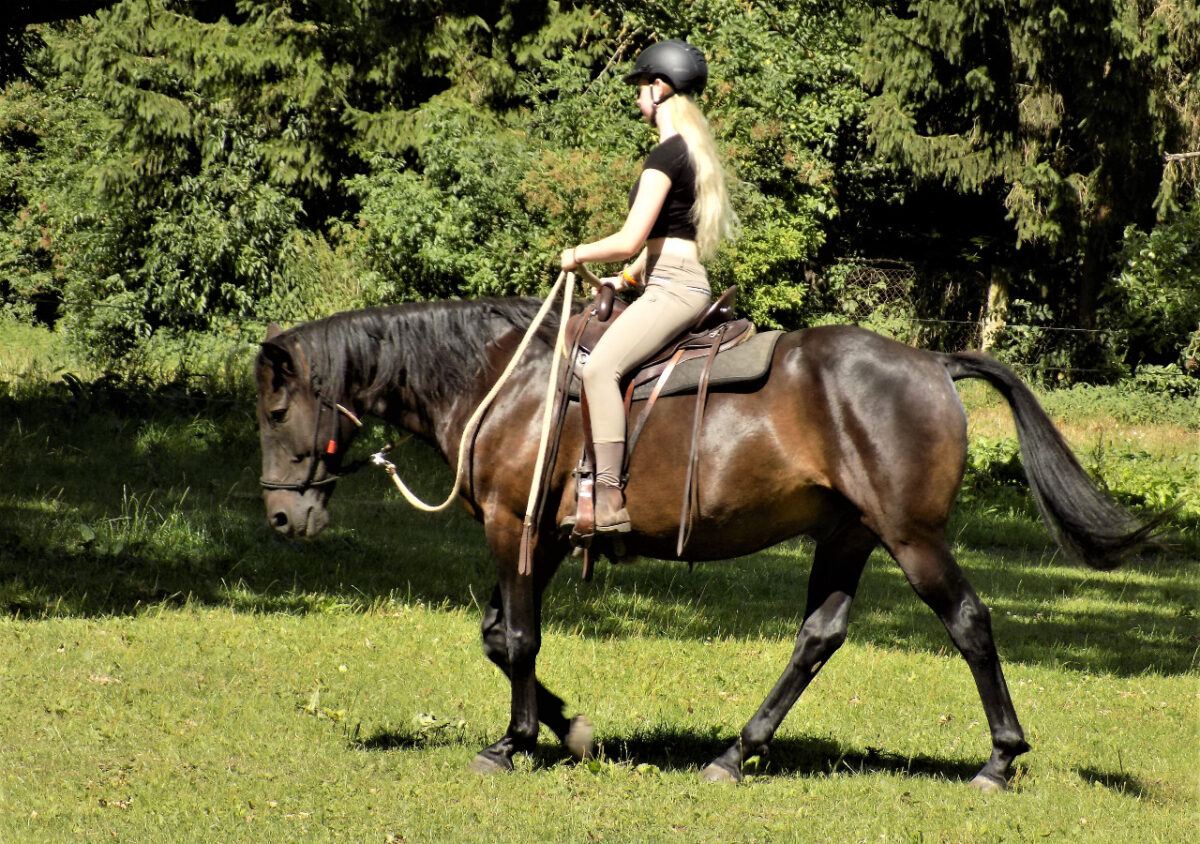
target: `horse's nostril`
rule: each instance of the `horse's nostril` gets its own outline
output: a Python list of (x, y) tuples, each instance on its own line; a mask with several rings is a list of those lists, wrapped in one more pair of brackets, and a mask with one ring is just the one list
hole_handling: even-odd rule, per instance
[(282, 529), (287, 527), (288, 523), (288, 517), (286, 513), (282, 511), (278, 511), (272, 515), (270, 520), (273, 527), (277, 529)]

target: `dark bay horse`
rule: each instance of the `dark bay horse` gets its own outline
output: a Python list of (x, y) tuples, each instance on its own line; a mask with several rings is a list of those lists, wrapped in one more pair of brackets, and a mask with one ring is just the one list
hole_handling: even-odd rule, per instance
[[(869, 554), (882, 544), (918, 594), (940, 618), (974, 676), (991, 731), (992, 753), (972, 783), (983, 789), (1004, 788), (1014, 758), (1029, 749), (1010, 697), (993, 640), (988, 611), (952, 557), (944, 532), (965, 471), (966, 416), (952, 381), (982, 378), (1005, 395), (1015, 419), (1029, 483), (1044, 519), (1062, 548), (1096, 568), (1108, 568), (1148, 537), (1153, 525), (1140, 525), (1097, 490), (1031, 392), (1008, 368), (983, 355), (923, 352), (858, 328), (827, 326), (785, 334), (776, 347), (769, 377), (749, 389), (711, 393), (702, 438), (700, 513), (684, 557), (696, 561), (735, 558), (802, 534), (816, 540), (803, 623), (784, 673), (734, 743), (703, 770), (706, 780), (738, 780), (743, 759), (764, 753), (787, 712), (846, 636), (848, 613)], [(272, 327), (256, 361), (265, 504), (269, 523), (283, 535), (314, 537), (328, 522), (326, 507), (360, 414), (371, 414), (429, 441), (453, 466), (466, 422), (512, 355), (538, 307), (534, 299), (496, 299), (415, 304), (345, 313), (283, 332)], [(548, 503), (537, 529), (531, 575), (519, 572), (518, 555), (552, 355), (552, 328), (542, 329), (483, 418), (468, 450), (461, 498), (483, 524), (499, 580), (482, 620), (484, 652), (511, 680), (511, 719), (505, 736), (479, 753), (472, 765), (477, 770), (510, 770), (514, 753), (532, 750), (542, 721), (578, 756), (591, 752), (591, 729), (586, 719), (565, 717), (562, 702), (536, 678), (543, 591), (569, 550), (555, 526), (555, 514), (582, 443), (579, 406), (570, 407), (558, 461), (550, 470)], [(695, 396), (661, 398), (633, 457), (627, 494), (633, 525), (629, 553), (673, 559)]]

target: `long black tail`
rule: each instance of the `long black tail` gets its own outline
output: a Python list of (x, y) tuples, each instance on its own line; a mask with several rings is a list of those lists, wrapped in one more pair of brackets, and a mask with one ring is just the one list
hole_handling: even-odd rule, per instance
[(1168, 511), (1143, 524), (1110, 499), (1093, 481), (1081, 466), (1063, 437), (1030, 390), (1010, 368), (978, 352), (938, 355), (953, 380), (976, 378), (986, 380), (1008, 400), (1014, 417), (1025, 470), (1037, 507), (1061, 548), (1097, 569), (1112, 569), (1120, 563), (1124, 555), (1150, 540), (1161, 522), (1170, 515)]

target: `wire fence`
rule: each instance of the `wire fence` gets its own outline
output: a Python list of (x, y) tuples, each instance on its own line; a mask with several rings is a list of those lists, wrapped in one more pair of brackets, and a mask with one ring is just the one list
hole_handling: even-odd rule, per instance
[(876, 259), (869, 261), (842, 259), (841, 263), (846, 267), (845, 284), (849, 287), (865, 292), (869, 291), (877, 295), (881, 306), (910, 301), (913, 283), (917, 280), (917, 272), (912, 264), (900, 260)]
[[(1035, 373), (1053, 380), (1079, 376), (1112, 375), (1112, 367), (1082, 367), (1062, 362), (1064, 349), (1083, 344), (1112, 348), (1116, 333), (1110, 329), (1092, 329), (1012, 321), (1003, 313), (989, 313), (983, 297), (966, 295), (952, 283), (947, 284), (939, 307), (958, 316), (921, 316), (916, 302), (920, 276), (917, 267), (909, 262), (893, 259), (840, 259), (835, 265), (845, 296), (867, 306), (855, 321), (920, 347), (951, 351), (981, 350), (995, 345), (1007, 349), (1019, 349), (1019, 355), (1007, 355), (1009, 364), (1027, 376)], [(926, 283), (924, 287), (935, 289), (936, 285)]]

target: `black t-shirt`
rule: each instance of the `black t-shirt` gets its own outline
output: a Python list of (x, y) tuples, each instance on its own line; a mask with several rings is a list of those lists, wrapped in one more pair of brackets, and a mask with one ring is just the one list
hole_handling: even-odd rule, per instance
[[(696, 230), (691, 218), (691, 211), (695, 201), (695, 175), (688, 153), (686, 143), (681, 135), (677, 134), (653, 148), (644, 163), (643, 171), (651, 169), (660, 171), (667, 175), (671, 184), (659, 214), (647, 238), (676, 237), (695, 240)], [(640, 177), (630, 193), (629, 206), (633, 205), (640, 182)]]

